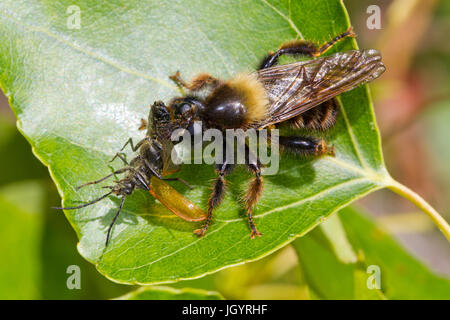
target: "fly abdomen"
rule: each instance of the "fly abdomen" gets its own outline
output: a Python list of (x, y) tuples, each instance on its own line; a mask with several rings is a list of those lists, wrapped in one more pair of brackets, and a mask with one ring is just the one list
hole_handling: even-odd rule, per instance
[(337, 103), (335, 99), (331, 99), (321, 104), (316, 107), (305, 112), (292, 119), (288, 120), (295, 128), (299, 128), (311, 130), (320, 130), (318, 131), (326, 130), (330, 128), (335, 124), (337, 117), (338, 111), (338, 107)]

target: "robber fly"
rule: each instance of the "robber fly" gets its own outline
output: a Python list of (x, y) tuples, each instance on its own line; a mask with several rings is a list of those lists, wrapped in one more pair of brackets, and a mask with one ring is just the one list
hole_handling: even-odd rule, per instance
[(126, 173), (125, 177), (111, 185), (104, 187), (111, 190), (98, 198), (78, 206), (68, 207), (55, 207), (55, 209), (73, 210), (83, 208), (94, 204), (106, 198), (112, 194), (119, 196), (121, 199), (119, 207), (107, 231), (106, 242), (105, 246), (107, 246), (111, 235), (112, 228), (122, 209), (127, 196), (132, 194), (135, 189), (143, 189), (147, 191), (151, 194), (172, 212), (187, 221), (202, 221), (207, 217), (202, 210), (181, 195), (177, 191), (164, 181), (169, 180), (177, 180), (189, 186), (185, 181), (179, 178), (164, 178), (164, 176), (175, 172), (179, 169), (171, 160), (170, 155), (173, 145), (168, 138), (170, 133), (170, 117), (164, 105), (159, 102), (155, 102), (152, 106), (147, 123), (147, 132), (145, 138), (134, 145), (131, 138), (126, 142), (121, 151), (130, 143), (132, 151), (139, 151), (137, 156), (128, 162), (123, 153), (118, 152), (111, 161), (113, 161), (117, 158), (122, 160), (125, 166), (98, 180), (86, 183), (78, 187), (77, 190), (86, 186), (100, 183), (115, 175)]
[[(314, 130), (327, 130), (335, 124), (338, 111), (338, 106), (334, 97), (379, 77), (385, 70), (380, 54), (375, 50), (355, 50), (337, 53), (326, 57), (319, 57), (341, 39), (355, 36), (351, 28), (320, 47), (309, 41), (294, 41), (285, 43), (275, 52), (270, 52), (262, 61), (258, 70), (249, 74), (241, 74), (227, 80), (222, 80), (205, 73), (199, 74), (189, 82), (185, 82), (181, 77), (179, 72), (170, 77), (180, 88), (189, 91), (183, 96), (172, 99), (167, 107), (160, 101), (159, 108), (167, 110), (161, 114), (170, 114), (171, 127), (191, 130), (195, 121), (202, 121), (204, 129), (214, 128), (219, 130), (275, 127), (282, 123), (289, 124), (296, 128), (304, 128)], [(280, 145), (284, 150), (303, 155), (319, 156), (326, 154), (333, 155), (333, 148), (327, 145), (324, 140), (315, 136), (282, 136), (279, 140)], [(251, 238), (261, 235), (254, 224), (252, 212), (261, 195), (263, 187), (260, 162), (257, 158), (253, 161), (248, 160), (246, 164), (254, 176), (244, 197), (245, 206), (251, 231)], [(222, 201), (226, 190), (225, 177), (233, 171), (234, 165), (226, 161), (216, 165), (218, 176), (213, 185), (204, 226), (194, 232), (200, 236), (204, 235), (211, 222), (213, 211)], [(279, 58), (284, 55), (293, 56), (307, 56), (315, 59), (282, 65), (277, 65)], [(207, 89), (207, 94), (199, 94)]]

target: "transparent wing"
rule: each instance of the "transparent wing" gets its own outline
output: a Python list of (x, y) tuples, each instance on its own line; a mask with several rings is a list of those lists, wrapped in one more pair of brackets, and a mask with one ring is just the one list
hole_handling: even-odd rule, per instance
[(257, 71), (258, 78), (265, 88), (270, 102), (269, 111), (269, 117), (264, 121), (257, 123), (254, 127), (261, 128), (290, 119), (342, 93), (350, 90), (361, 84), (369, 82), (380, 76), (385, 70), (380, 53), (375, 50), (354, 50), (340, 53), (317, 59), (276, 66)]

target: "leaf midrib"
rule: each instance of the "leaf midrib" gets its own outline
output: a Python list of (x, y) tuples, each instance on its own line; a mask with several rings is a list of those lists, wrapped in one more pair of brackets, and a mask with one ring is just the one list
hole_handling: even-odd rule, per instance
[(280, 11), (275, 7), (269, 3), (265, 0), (261, 0), (261, 2), (270, 8), (274, 11), (285, 20), (287, 21), (289, 25), (297, 34), (302, 40), (305, 40), (304, 36), (302, 34), (296, 25), (292, 20), (290, 17), (291, 15), (291, 11), (290, 0), (289, 1), (289, 17), (287, 17)]

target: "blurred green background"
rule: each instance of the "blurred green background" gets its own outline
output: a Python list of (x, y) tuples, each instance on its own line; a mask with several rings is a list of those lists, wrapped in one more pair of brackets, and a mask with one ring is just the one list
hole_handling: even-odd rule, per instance
[[(382, 12), (382, 30), (369, 30), (366, 26), (367, 8), (373, 1), (347, 0), (346, 4), (361, 48), (377, 47), (382, 53), (387, 69), (386, 74), (372, 85), (376, 114), (383, 140), (383, 147), (388, 169), (394, 178), (419, 193), (449, 221), (450, 215), (450, 149), (448, 141), (450, 134), (450, 44), (447, 40), (450, 32), (450, 1), (420, 0), (376, 1)], [(16, 128), (14, 116), (5, 97), (0, 95), (0, 162), (2, 170), (0, 177), (0, 250), (2, 257), (0, 264), (0, 299), (110, 299), (124, 294), (136, 288), (113, 283), (101, 276), (92, 265), (81, 258), (76, 249), (77, 240), (74, 232), (62, 213), (48, 208), (60, 204), (60, 199), (46, 169), (34, 156), (29, 145)], [(201, 279), (177, 283), (174, 287), (188, 286), (219, 291), (225, 298), (242, 299), (311, 299), (295, 250), (289, 246), (259, 261), (227, 269)], [(404, 199), (388, 191), (383, 190), (370, 195), (356, 203), (368, 212), (417, 258), (438, 274), (450, 276), (450, 246), (446, 239), (434, 226), (427, 216)], [(81, 269), (81, 290), (69, 290), (66, 285), (67, 275), (66, 270), (69, 265), (78, 265)]]

